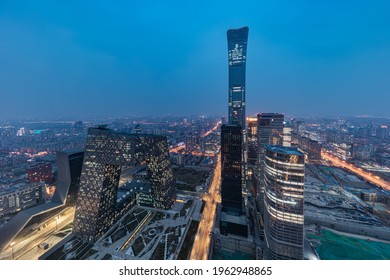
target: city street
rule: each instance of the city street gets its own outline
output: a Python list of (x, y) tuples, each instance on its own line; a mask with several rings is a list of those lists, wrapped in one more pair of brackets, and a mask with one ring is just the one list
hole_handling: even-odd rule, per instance
[[(37, 246), (43, 242), (48, 242), (50, 248), (60, 241), (62, 239), (57, 237), (53, 237), (54, 234), (66, 226), (73, 221), (74, 213), (74, 207), (65, 211), (59, 216), (54, 217), (50, 220), (38, 231), (37, 230), (32, 233), (24, 238), (24, 240), (17, 242), (11, 247), (8, 249), (3, 251), (0, 258), (3, 259), (37, 259), (40, 255), (44, 253), (44, 250), (42, 249), (37, 250)], [(32, 250), (36, 253), (31, 253)]]
[(220, 185), (221, 171), (221, 157), (219, 154), (215, 170), (213, 180), (209, 189), (209, 192), (204, 196), (205, 205), (202, 216), (199, 226), (198, 230), (191, 253), (190, 258), (192, 260), (206, 260), (208, 256), (209, 247), (210, 243), (210, 238), (211, 232), (213, 228), (216, 209), (216, 203), (220, 201), (219, 189)]

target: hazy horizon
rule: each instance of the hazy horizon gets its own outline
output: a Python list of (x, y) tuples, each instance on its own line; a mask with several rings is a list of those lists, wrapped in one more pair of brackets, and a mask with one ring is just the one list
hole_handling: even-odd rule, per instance
[[(225, 117), (227, 118), (226, 114), (224, 115), (191, 114), (187, 115), (183, 114), (177, 115), (143, 115), (121, 116), (102, 116), (80, 117), (63, 117), (41, 118), (0, 118), (0, 122), (6, 123), (19, 122), (25, 123), (54, 122), (71, 122), (73, 123), (79, 121), (85, 122), (104, 121), (110, 121), (108, 120), (116, 121), (127, 120), (136, 121), (137, 119), (142, 120), (149, 120), (155, 118), (155, 119), (164, 120), (167, 118), (198, 118), (202, 117), (211, 118), (218, 118)], [(339, 119), (337, 118), (346, 119), (370, 119), (378, 121), (383, 120), (390, 122), (390, 116), (354, 115), (317, 115), (313, 114), (307, 115), (303, 115), (285, 114), (286, 121), (290, 118), (303, 119)], [(280, 112), (273, 112), (257, 112), (260, 113), (281, 113)], [(252, 114), (246, 116), (248, 117), (253, 117), (258, 114)]]

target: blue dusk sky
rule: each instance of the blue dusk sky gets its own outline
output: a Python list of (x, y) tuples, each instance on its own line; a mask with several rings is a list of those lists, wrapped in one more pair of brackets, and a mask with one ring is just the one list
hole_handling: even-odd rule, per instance
[(194, 114), (227, 115), (228, 81), (227, 48), (226, 30), (230, 28), (249, 26), (247, 58), (247, 115), (263, 112), (281, 112), (298, 115), (361, 115), (390, 116), (390, 1), (283, 0), (277, 1), (129, 1), (26, 1), (0, 0), (0, 119), (21, 118), (76, 118), (142, 115), (173, 115)]

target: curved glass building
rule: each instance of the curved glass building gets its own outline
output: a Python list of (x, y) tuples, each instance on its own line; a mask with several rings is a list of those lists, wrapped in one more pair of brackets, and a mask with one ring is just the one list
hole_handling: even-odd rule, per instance
[(304, 227), (304, 172), (305, 168), (304, 161), (304, 154), (296, 149), (289, 147), (266, 145), (265, 150), (264, 183), (265, 187), (264, 198), (264, 203), (265, 209), (264, 214), (266, 249), (265, 255), (267, 259), (285, 260), (286, 259), (303, 259)]

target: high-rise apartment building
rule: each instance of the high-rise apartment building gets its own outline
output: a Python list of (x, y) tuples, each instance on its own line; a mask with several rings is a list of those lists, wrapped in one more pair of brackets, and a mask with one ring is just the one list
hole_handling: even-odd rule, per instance
[(304, 154), (296, 149), (289, 147), (266, 145), (264, 157), (265, 163), (265, 173), (264, 180), (265, 184), (264, 199), (265, 206), (264, 217), (264, 226), (266, 246), (265, 255), (267, 259), (275, 259), (279, 260), (290, 259), (303, 259), (304, 227), (304, 181), (305, 171)]
[(147, 179), (150, 184), (154, 208), (168, 209), (173, 205), (176, 195), (167, 142), (166, 137), (154, 135), (132, 134), (115, 132), (104, 127), (98, 127), (88, 129), (88, 134), (77, 202), (73, 233), (87, 241), (94, 242), (104, 235), (121, 216), (135, 204), (131, 196), (127, 199), (118, 200), (118, 188), (122, 167), (146, 164), (147, 170)]

